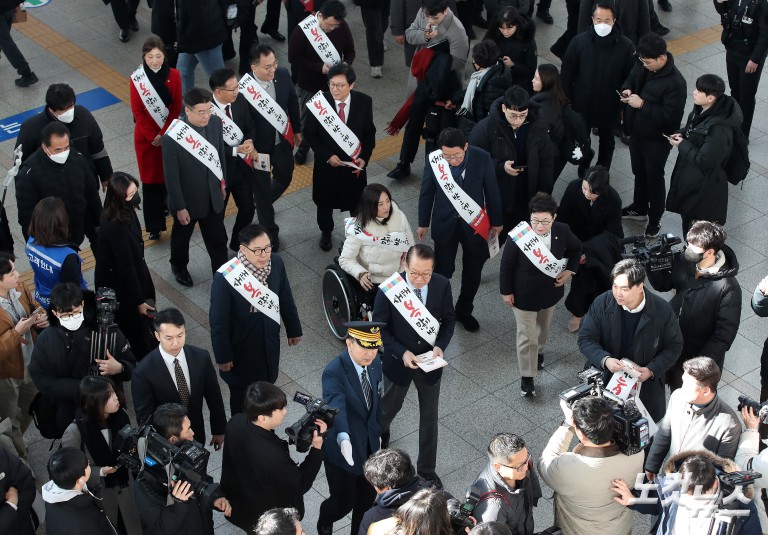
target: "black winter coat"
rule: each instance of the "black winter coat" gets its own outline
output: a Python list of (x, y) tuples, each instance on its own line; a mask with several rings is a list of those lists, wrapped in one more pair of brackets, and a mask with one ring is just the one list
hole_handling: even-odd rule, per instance
[(99, 196), (97, 182), (94, 178), (89, 163), (82, 154), (72, 149), (65, 163), (59, 164), (53, 161), (44, 153), (42, 148), (38, 148), (22, 165), (15, 179), (18, 218), (25, 240), (28, 239), (28, 231), (33, 211), (38, 202), (48, 196), (58, 197), (64, 202), (69, 221), (69, 232), (68, 241), (79, 246), (83, 241), (87, 229), (97, 228), (101, 212), (101, 201)]
[(504, 163), (509, 160), (528, 165), (523, 174), (528, 183), (526, 204), (539, 191), (551, 193), (553, 186), (553, 150), (545, 125), (538, 120), (538, 105), (532, 104), (529, 108), (529, 114), (525, 124), (527, 128), (524, 159), (516, 153), (515, 144), (516, 132), (507, 120), (502, 109), (502, 101), (500, 97), (492, 106), (489, 115), (474, 127), (469, 137), (469, 143), (485, 150), (490, 153), (496, 176), (498, 180), (502, 206), (505, 211), (512, 211), (517, 206), (523, 204), (520, 199), (516, 199), (516, 188), (515, 181), (520, 179), (520, 175), (513, 177), (504, 171)]
[(651, 72), (641, 63), (636, 63), (622, 87), (622, 91), (628, 89), (640, 96), (644, 102), (641, 108), (635, 108), (625, 105), (623, 117), (625, 132), (631, 136), (644, 137), (649, 137), (658, 142), (661, 134), (670, 134), (679, 130), (687, 97), (687, 88), (685, 79), (675, 66), (673, 57), (671, 53), (667, 53), (668, 61), (662, 68), (655, 72)]
[[(768, 53), (768, 3), (764, 0), (751, 1), (746, 3), (746, 8), (742, 9), (740, 0), (729, 0), (722, 3), (715, 0), (714, 5), (715, 9), (721, 16), (721, 22), (723, 29), (721, 40), (728, 50), (748, 56), (750, 60), (760, 65), (764, 62)], [(745, 16), (754, 19), (752, 24), (739, 24), (734, 27), (734, 20), (740, 20)]]
[(224, 0), (176, 0), (176, 23), (178, 47), (178, 52), (192, 54), (212, 49), (224, 43), (227, 38), (227, 29), (225, 21), (225, 13), (228, 5), (236, 2)]
[(722, 370), (726, 353), (735, 339), (740, 323), (742, 293), (736, 277), (739, 269), (738, 261), (733, 250), (725, 244), (722, 251), (725, 256), (725, 263), (716, 274), (706, 273), (695, 279), (696, 268), (695, 264), (685, 261), (679, 252), (674, 259), (671, 276), (659, 281), (651, 280), (655, 289), (662, 291), (677, 290), (670, 304), (678, 318), (684, 342), (681, 358), (685, 360), (698, 356), (706, 356), (712, 358)]
[[(537, 45), (535, 39), (536, 26), (532, 19), (522, 11), (520, 15), (528, 22), (525, 30), (508, 38), (493, 39), (500, 48), (500, 58), (509, 57), (514, 64), (509, 68), (512, 78), (512, 83), (520, 86), (527, 90), (529, 94), (533, 94), (532, 80), (537, 67)], [(492, 39), (487, 32), (484, 39)]]
[(565, 92), (569, 98), (575, 110), (582, 114), (589, 126), (612, 126), (618, 117), (620, 101), (617, 92), (635, 64), (634, 47), (629, 39), (623, 35), (619, 27), (615, 24), (610, 34), (605, 37), (599, 37), (595, 32), (593, 27), (573, 38), (567, 49), (562, 65), (561, 78)]
[(557, 100), (551, 90), (547, 90), (532, 94), (531, 101), (537, 103), (539, 106), (537, 117), (537, 121), (546, 126), (552, 146), (554, 158), (561, 156), (560, 149), (563, 143), (563, 137), (565, 133), (565, 126), (563, 120), (563, 114), (564, 108)]
[[(504, 93), (513, 85), (512, 77), (509, 70), (500, 62), (489, 69), (484, 75), (477, 86), (471, 109), (464, 118), (475, 123), (488, 116), (492, 105), (498, 98), (503, 97)], [(456, 92), (451, 98), (452, 102), (461, 108), (461, 106), (466, 93), (466, 89)], [(462, 124), (462, 118), (461, 116), (458, 123)]]
[(701, 106), (695, 105), (682, 132), (684, 139), (678, 147), (679, 152), (671, 178), (666, 204), (667, 210), (682, 215), (684, 219), (702, 219), (722, 224), (726, 222), (728, 202), (728, 181), (722, 166), (730, 154), (733, 147), (733, 129), (740, 127), (742, 120), (742, 112), (737, 102), (730, 96), (722, 95), (709, 110), (702, 112)]
[[(421, 489), (430, 487), (430, 484), (418, 476), (414, 476), (409, 482), (401, 487), (393, 488), (377, 495), (373, 506), (364, 515), (357, 535), (367, 535), (370, 525), (376, 522), (392, 517), (395, 511), (402, 505), (409, 501), (412, 496)], [(453, 497), (445, 491), (440, 491), (450, 498)]]
[(89, 493), (82, 493), (65, 501), (54, 503), (45, 502), (45, 516), (46, 534), (51, 535), (117, 535), (118, 531), (112, 526), (104, 511), (99, 499)]
[[(142, 529), (142, 535), (214, 535), (212, 507), (212, 501), (221, 496), (221, 491), (215, 491), (210, 501), (201, 502), (196, 494), (185, 502), (174, 501), (171, 506), (166, 505), (165, 497), (157, 495), (164, 491), (160, 489), (150, 479), (139, 476), (132, 488), (133, 496), (140, 514)], [(207, 482), (211, 482), (210, 478), (206, 477)]]
[(13, 508), (6, 501), (0, 506), (0, 533), (19, 535), (34, 535), (35, 531), (31, 519), (32, 505), (36, 497), (34, 480), (31, 470), (14, 454), (0, 446), (0, 472), (5, 475), (0, 480), (0, 495), (4, 496), (12, 485), (18, 492), (18, 499), (17, 508)]
[(591, 203), (585, 197), (582, 191), (582, 179), (578, 178), (569, 183), (560, 202), (557, 214), (557, 221), (567, 224), (580, 241), (587, 242), (602, 233), (607, 231), (619, 238), (624, 238), (621, 215), (621, 198), (614, 188), (609, 185), (607, 191), (599, 196), (597, 200)]

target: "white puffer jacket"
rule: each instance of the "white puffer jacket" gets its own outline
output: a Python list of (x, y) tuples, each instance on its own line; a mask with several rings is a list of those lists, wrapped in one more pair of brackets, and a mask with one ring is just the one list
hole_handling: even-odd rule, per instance
[[(369, 272), (373, 283), (378, 285), (396, 272), (404, 269), (404, 254), (390, 249), (375, 245), (367, 244), (355, 237), (347, 236), (339, 259), (339, 263), (342, 269), (358, 280), (361, 274)], [(409, 246), (415, 243), (413, 234), (405, 214), (392, 202), (392, 215), (385, 226), (375, 221), (370, 221), (364, 230), (377, 238), (393, 232), (405, 233), (408, 240)]]

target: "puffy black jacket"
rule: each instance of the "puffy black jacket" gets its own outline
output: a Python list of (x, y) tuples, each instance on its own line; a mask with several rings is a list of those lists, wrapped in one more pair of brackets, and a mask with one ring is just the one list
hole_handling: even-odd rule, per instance
[(91, 492), (79, 492), (75, 490), (67, 490), (59, 488), (53, 481), (49, 481), (42, 488), (42, 494), (45, 504), (46, 533), (50, 535), (118, 535), (118, 531), (112, 525), (104, 511), (101, 501), (97, 495), (91, 494), (93, 492), (98, 493), (98, 488), (91, 489)]
[(515, 178), (507, 174), (503, 166), (509, 160), (518, 162), (525, 161), (528, 185), (528, 200), (539, 191), (551, 193), (553, 186), (553, 150), (545, 125), (538, 121), (538, 104), (531, 103), (526, 124), (525, 159), (516, 154), (515, 143), (516, 132), (507, 120), (502, 110), (502, 97), (492, 104), (489, 115), (475, 126), (469, 136), (469, 143), (489, 152), (499, 184), (502, 205), (505, 210), (512, 210), (517, 204)]
[(531, 101), (539, 104), (539, 111), (537, 115), (537, 120), (546, 126), (553, 148), (553, 153), (556, 157), (560, 155), (560, 148), (563, 143), (563, 139), (565, 132), (565, 127), (563, 119), (564, 106), (560, 104), (551, 90), (547, 90), (536, 93), (531, 97)]
[(178, 49), (179, 53), (188, 53), (192, 54), (212, 49), (221, 44), (227, 39), (227, 31), (225, 21), (225, 14), (227, 6), (237, 2), (225, 0), (178, 0), (176, 4), (176, 20)]
[(684, 342), (681, 358), (687, 359), (699, 356), (706, 356), (712, 358), (722, 370), (726, 351), (727, 353), (736, 337), (740, 321), (742, 293), (736, 277), (739, 269), (738, 261), (733, 250), (725, 244), (722, 249), (725, 262), (716, 274), (703, 273), (699, 278), (695, 278), (696, 269), (695, 264), (685, 261), (679, 252), (674, 258), (671, 276), (659, 281), (651, 280), (654, 288), (660, 291), (668, 291), (673, 288), (677, 291), (670, 303), (674, 313), (678, 316)]
[[(476, 88), (475, 95), (473, 99), (471, 108), (466, 118), (476, 123), (486, 117), (489, 113), (492, 105), (498, 98), (503, 97), (504, 93), (513, 85), (512, 78), (509, 70), (500, 62), (490, 68), (483, 76)], [(451, 98), (452, 102), (459, 107), (461, 107), (466, 91), (466, 89), (455, 92)]]
[(671, 53), (667, 53), (668, 61), (659, 71), (651, 72), (640, 63), (636, 63), (622, 87), (622, 91), (628, 89), (640, 96), (644, 102), (641, 108), (634, 108), (630, 106), (624, 106), (624, 126), (626, 134), (639, 137), (649, 137), (657, 141), (661, 141), (661, 134), (669, 134), (679, 130), (684, 111), (687, 95), (687, 88), (685, 79), (675, 66), (673, 57)]
[[(500, 49), (500, 58), (507, 56), (512, 60), (513, 64), (509, 69), (514, 84), (519, 85), (527, 90), (529, 94), (533, 94), (532, 80), (537, 67), (537, 45), (535, 41), (536, 26), (532, 19), (523, 12), (519, 13), (527, 22), (527, 27), (519, 35), (515, 33), (509, 38), (494, 39)], [(484, 39), (491, 39), (487, 33)]]
[(679, 152), (671, 178), (666, 204), (667, 210), (691, 219), (702, 219), (722, 224), (726, 222), (728, 202), (728, 181), (722, 165), (730, 154), (733, 147), (733, 130), (742, 124), (742, 112), (737, 102), (730, 96), (722, 95), (709, 110), (702, 112), (701, 106), (695, 105), (688, 117), (686, 125), (682, 133), (685, 138), (678, 147)]
[[(746, 5), (742, 10), (741, 0), (731, 0), (721, 3), (714, 0), (715, 9), (721, 16), (721, 22), (723, 29), (721, 40), (728, 50), (747, 55), (755, 63), (762, 64), (768, 53), (768, 3), (764, 0), (747, 0)], [(752, 24), (736, 23), (733, 22), (742, 20), (744, 16), (753, 19)]]

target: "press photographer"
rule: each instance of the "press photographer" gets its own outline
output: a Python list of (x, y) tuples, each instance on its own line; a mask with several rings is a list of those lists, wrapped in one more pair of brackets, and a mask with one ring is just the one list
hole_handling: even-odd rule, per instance
[[(619, 477), (632, 482), (637, 474), (642, 472), (644, 455), (642, 450), (629, 456), (624, 455), (614, 439), (614, 410), (609, 402), (601, 397), (586, 397), (575, 401), (570, 409), (563, 399), (560, 404), (564, 415), (563, 423), (554, 433), (543, 451), (538, 463), (539, 474), (543, 481), (555, 491), (555, 524), (561, 528), (563, 535), (578, 535), (586, 533), (609, 533), (613, 535), (631, 535), (633, 514), (612, 501), (615, 494), (610, 490), (611, 481)], [(578, 444), (568, 452), (575, 434)]]
[[(308, 433), (311, 438), (311, 449), (300, 466), (291, 459), (287, 442), (279, 437), (274, 431), (283, 425), (287, 410), (287, 397), (281, 389), (265, 381), (260, 381), (248, 386), (244, 401), (244, 413), (237, 414), (227, 423), (224, 444), (221, 485), (224, 492), (232, 502), (233, 514), (228, 520), (247, 532), (252, 531), (260, 516), (269, 509), (276, 508), (294, 507), (302, 518), (304, 514), (303, 495), (310, 490), (322, 464), (321, 448), (328, 425), (319, 412), (307, 412), (302, 420), (303, 424), (292, 426), (295, 438), (304, 436)], [(296, 449), (306, 451), (302, 446), (305, 440), (300, 437)], [(325, 406), (321, 399), (319, 404), (308, 403), (307, 408)]]
[[(136, 483), (133, 487), (135, 500), (140, 514), (143, 535), (214, 535), (212, 508), (222, 511), (228, 518), (232, 513), (232, 507), (219, 488), (207, 474), (207, 465), (210, 452), (195, 440), (185, 408), (180, 405), (170, 403), (159, 406), (153, 415), (153, 425), (155, 432), (147, 426), (137, 430), (121, 431), (120, 435), (124, 442), (119, 448), (122, 454), (118, 462), (125, 463), (134, 472), (144, 464), (144, 468), (136, 477)], [(146, 456), (140, 453), (146, 446)], [(143, 462), (149, 457), (150, 463)]]
[(745, 470), (754, 470), (764, 474), (763, 478), (756, 480), (754, 485), (755, 493), (754, 501), (758, 514), (763, 533), (768, 533), (768, 520), (763, 499), (768, 485), (768, 449), (759, 450), (760, 436), (758, 430), (761, 423), (765, 424), (768, 419), (768, 406), (765, 402), (761, 404), (744, 396), (739, 396), (739, 409), (745, 428), (741, 434), (739, 446), (734, 461)]
[(59, 438), (75, 417), (78, 387), (82, 378), (88, 375), (109, 376), (115, 383), (115, 390), (122, 406), (127, 407), (123, 390), (123, 381), (130, 381), (135, 364), (135, 359), (130, 347), (122, 333), (116, 327), (112, 330), (107, 344), (98, 344), (97, 333), (101, 332), (102, 323), (112, 324), (115, 317), (103, 308), (113, 308), (114, 303), (103, 301), (97, 302), (93, 292), (83, 291), (78, 285), (71, 283), (62, 283), (55, 286), (52, 290), (48, 315), (50, 326), (43, 331), (37, 339), (29, 366), (29, 371), (35, 385), (42, 395), (41, 413), (50, 415), (57, 437), (44, 435), (48, 438)]

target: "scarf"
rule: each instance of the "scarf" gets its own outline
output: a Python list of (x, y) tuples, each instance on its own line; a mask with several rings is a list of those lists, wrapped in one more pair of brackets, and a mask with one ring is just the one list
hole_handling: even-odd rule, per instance
[(143, 63), (144, 69), (148, 79), (157, 92), (166, 107), (170, 107), (173, 99), (169, 89), (166, 85), (166, 80), (168, 79), (170, 68), (166, 62), (164, 62), (160, 70), (156, 73), (150, 69), (145, 60)]
[(267, 285), (267, 279), (271, 271), (271, 258), (268, 262), (264, 268), (259, 268), (247, 260), (245, 256), (242, 252), (238, 252), (238, 258), (241, 262), (262, 284)]
[[(434, 49), (427, 47), (420, 50), (415, 53), (412, 59), (411, 68), (411, 72), (417, 80), (424, 80), (429, 66), (436, 53)], [(409, 97), (403, 106), (399, 109), (394, 118), (390, 121), (385, 129), (388, 134), (392, 136), (396, 135), (407, 123), (410, 116), (410, 111), (414, 100), (415, 90)]]
[(462, 116), (467, 115), (471, 115), (473, 102), (475, 96), (479, 85), (482, 79), (488, 71), (489, 67), (475, 71), (471, 76), (467, 86), (462, 104), (460, 108), (455, 114)]
[[(86, 446), (95, 466), (109, 466), (118, 467), (117, 471), (104, 477), (106, 488), (125, 488), (129, 482), (129, 474), (127, 468), (118, 464), (118, 453), (105, 439), (99, 426), (86, 419), (74, 420), (81, 434), (81, 449)], [(131, 422), (126, 411), (121, 408), (115, 413), (108, 416), (105, 423), (111, 434), (113, 446), (120, 430)]]

